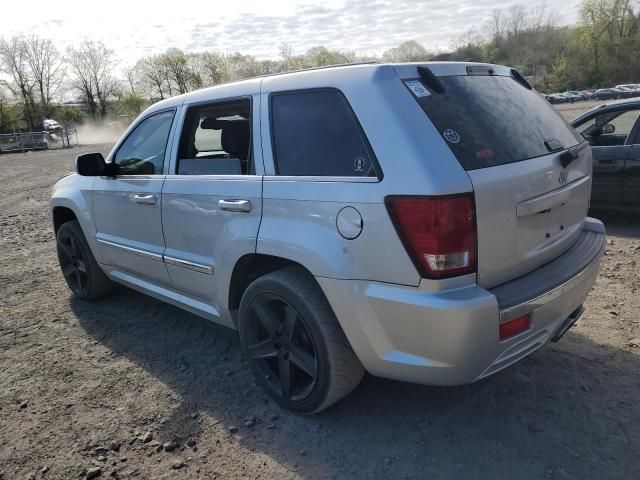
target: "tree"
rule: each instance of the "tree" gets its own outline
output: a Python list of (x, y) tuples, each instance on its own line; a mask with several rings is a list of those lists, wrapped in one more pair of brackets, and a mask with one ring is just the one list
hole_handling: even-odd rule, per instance
[(8, 89), (0, 83), (0, 133), (13, 131), (15, 129), (19, 127), (21, 112), (18, 104), (14, 100)]
[(114, 66), (114, 54), (101, 42), (86, 41), (77, 48), (71, 47), (67, 50), (67, 59), (70, 69), (70, 74), (72, 81), (72, 87), (78, 92), (80, 97), (87, 105), (91, 118), (104, 118), (107, 112), (108, 104), (117, 92), (118, 83), (112, 73)]
[(162, 100), (166, 97), (171, 95), (171, 88), (168, 79), (166, 68), (159, 55), (147, 57), (138, 60), (134, 68), (134, 72), (143, 89), (150, 99)]
[(54, 109), (52, 102), (61, 87), (64, 72), (62, 59), (50, 39), (43, 39), (33, 35), (28, 37), (24, 38), (24, 46), (27, 64), (37, 92), (41, 113), (45, 118), (50, 117)]
[(117, 110), (119, 114), (127, 116), (133, 118), (137, 117), (144, 109), (147, 104), (147, 102), (142, 95), (134, 93), (127, 93), (122, 95), (118, 98), (117, 105)]
[(433, 55), (427, 52), (425, 48), (417, 42), (413, 40), (402, 42), (398, 47), (387, 50), (383, 55), (383, 60), (391, 62), (417, 62), (429, 60)]
[(202, 80), (194, 65), (197, 61), (197, 55), (185, 54), (182, 50), (173, 48), (169, 50), (162, 55), (160, 59), (164, 67), (165, 76), (170, 86), (174, 86), (178, 94), (183, 94), (202, 86)]
[(22, 101), (24, 118), (27, 125), (30, 129), (35, 130), (37, 124), (34, 94), (34, 89), (35, 83), (29, 69), (27, 54), (26, 39), (22, 36), (13, 37), (8, 40), (0, 39), (0, 71), (6, 75), (9, 79), (6, 83), (7, 88), (17, 97)]
[(64, 106), (65, 107), (60, 107), (56, 110), (55, 115), (58, 120), (62, 125), (66, 127), (71, 124), (75, 124), (79, 123), (83, 121), (84, 117), (83, 113), (79, 110), (75, 108)]
[(216, 85), (224, 82), (228, 80), (229, 76), (227, 69), (226, 61), (224, 55), (217, 52), (206, 51), (200, 54), (200, 60), (199, 64), (200, 68), (200, 74), (203, 84), (203, 85), (210, 86)]

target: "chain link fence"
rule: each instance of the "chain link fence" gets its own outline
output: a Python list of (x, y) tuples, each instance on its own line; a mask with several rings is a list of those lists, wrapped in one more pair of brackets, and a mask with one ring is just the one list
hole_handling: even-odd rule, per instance
[(5, 134), (0, 134), (0, 153), (21, 152), (31, 150), (42, 150), (67, 148), (78, 145), (77, 129), (71, 128), (69, 129), (64, 129), (54, 132), (48, 132), (44, 131), (38, 132), (20, 132)]

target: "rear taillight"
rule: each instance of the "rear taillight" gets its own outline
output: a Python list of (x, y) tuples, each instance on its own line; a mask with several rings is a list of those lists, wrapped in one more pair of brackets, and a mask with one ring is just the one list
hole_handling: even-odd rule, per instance
[(531, 314), (527, 314), (522, 316), (518, 317), (500, 324), (499, 327), (499, 338), (501, 341), (510, 338), (523, 332), (529, 330), (531, 323)]
[(474, 199), (473, 194), (456, 195), (435, 197), (405, 196), (391, 196), (386, 198), (386, 205), (398, 233), (421, 276), (425, 278), (437, 279), (467, 274), (476, 272), (476, 233)]

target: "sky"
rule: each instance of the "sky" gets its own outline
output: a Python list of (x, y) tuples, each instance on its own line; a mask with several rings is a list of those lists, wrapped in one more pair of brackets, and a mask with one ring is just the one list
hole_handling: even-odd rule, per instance
[[(494, 8), (506, 9), (511, 3), (498, 0), (326, 0), (319, 1), (301, 0), (262, 1), (256, 0), (174, 0), (138, 1), (108, 0), (103, 2), (70, 0), (56, 2), (39, 0), (29, 0), (28, 5), (12, 0), (3, 5), (0, 20), (0, 36), (6, 37), (21, 33), (33, 34), (52, 39), (61, 50), (85, 39), (103, 41), (116, 55), (124, 65), (131, 65), (140, 57), (161, 52), (173, 46), (188, 51), (211, 50), (255, 55), (259, 59), (277, 58), (282, 42), (291, 45), (294, 54), (299, 54), (314, 46), (322, 45), (333, 49), (354, 51), (361, 54), (380, 54), (406, 40), (416, 40), (430, 50), (444, 51), (451, 48), (462, 35), (472, 27), (480, 31)], [(530, 0), (523, 3), (529, 6), (543, 5), (557, 13), (557, 24), (566, 24), (576, 22), (580, 0)]]

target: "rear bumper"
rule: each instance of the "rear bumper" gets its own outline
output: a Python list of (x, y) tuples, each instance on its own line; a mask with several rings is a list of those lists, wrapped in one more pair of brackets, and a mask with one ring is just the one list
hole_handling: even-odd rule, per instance
[[(565, 320), (581, 306), (595, 282), (604, 248), (604, 227), (600, 221), (588, 219), (580, 242), (552, 262), (525, 276), (489, 291), (473, 284), (447, 290), (433, 291), (410, 287), (355, 280), (318, 279), (352, 346), (366, 369), (373, 375), (405, 381), (436, 385), (458, 385), (472, 382), (490, 375), (525, 357), (549, 341), (565, 325)], [(499, 323), (526, 313), (531, 313), (531, 329), (501, 343), (498, 336)], [(568, 265), (579, 265), (568, 273)], [(529, 295), (522, 296), (522, 289), (528, 289)]]

